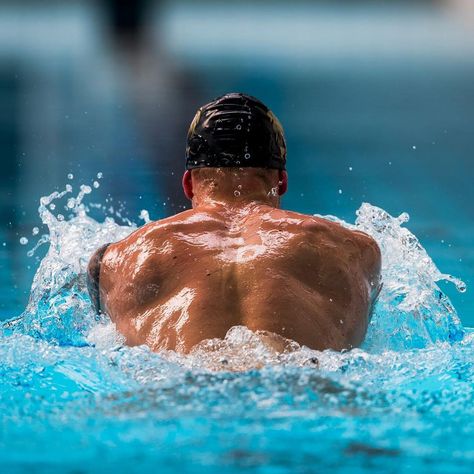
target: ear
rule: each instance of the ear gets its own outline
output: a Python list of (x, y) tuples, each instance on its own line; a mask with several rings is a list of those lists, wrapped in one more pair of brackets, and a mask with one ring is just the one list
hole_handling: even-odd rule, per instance
[(280, 170), (279, 172), (279, 176), (278, 193), (280, 196), (286, 193), (288, 186), (288, 175), (286, 171)]
[(192, 200), (194, 194), (193, 193), (192, 181), (191, 174), (191, 170), (186, 170), (183, 176), (182, 181), (182, 185), (185, 196), (190, 200)]

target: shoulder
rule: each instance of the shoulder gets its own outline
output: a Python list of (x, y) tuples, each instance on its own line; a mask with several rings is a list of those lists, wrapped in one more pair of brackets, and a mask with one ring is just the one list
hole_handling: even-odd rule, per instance
[(320, 237), (332, 241), (337, 244), (342, 244), (345, 242), (352, 242), (356, 243), (359, 239), (358, 232), (355, 232), (351, 229), (344, 226), (338, 222), (323, 217), (306, 215), (300, 215), (304, 218), (302, 226), (307, 232), (311, 233), (316, 237)]
[(302, 219), (302, 226), (307, 230), (316, 234), (323, 234), (328, 237), (332, 236), (335, 241), (344, 241), (356, 246), (362, 251), (369, 254), (375, 258), (380, 257), (380, 249), (376, 241), (371, 236), (364, 232), (343, 226), (339, 222), (322, 217), (294, 213)]
[(139, 239), (145, 240), (146, 239), (152, 239), (162, 235), (166, 235), (166, 233), (173, 230), (178, 226), (189, 221), (196, 213), (191, 209), (179, 213), (162, 219), (150, 222), (137, 229), (124, 239), (116, 243), (116, 245), (134, 243)]
[(381, 266), (381, 252), (379, 247), (374, 238), (364, 232), (348, 228), (335, 221), (315, 216), (307, 216), (298, 214), (303, 221), (302, 226), (314, 239), (330, 243), (341, 248), (346, 248), (348, 252), (352, 253), (359, 258), (364, 269), (370, 274), (379, 274)]
[(369, 259), (375, 264), (378, 263), (380, 264), (381, 258), (381, 251), (379, 246), (375, 239), (369, 235), (364, 232), (360, 231), (352, 231), (354, 237), (362, 251), (365, 256)]
[(87, 279), (87, 287), (92, 301), (97, 312), (101, 311), (100, 298), (100, 294), (101, 290), (109, 290), (116, 276), (120, 276), (134, 259), (141, 251), (151, 239), (151, 237), (156, 231), (162, 227), (162, 221), (156, 221), (145, 225), (136, 230), (120, 241), (105, 244), (95, 250), (89, 260), (86, 273)]
[(382, 261), (380, 248), (374, 238), (364, 232), (358, 231), (353, 231), (355, 237), (361, 253), (361, 265), (371, 284), (378, 292), (380, 289), (380, 281), (381, 265)]
[[(192, 220), (194, 214), (191, 209), (169, 217), (148, 223), (137, 229), (121, 240), (108, 245), (106, 252), (100, 255), (103, 271), (116, 271), (131, 264), (145, 252), (149, 255), (154, 255), (159, 254), (163, 246), (172, 241), (175, 233), (181, 231), (183, 226)], [(100, 254), (100, 248), (96, 253)]]
[(122, 252), (128, 249), (137, 248), (137, 244), (143, 244), (151, 240), (155, 240), (157, 237), (164, 236), (177, 224), (183, 221), (189, 213), (189, 211), (185, 211), (178, 214), (158, 220), (150, 222), (140, 227), (121, 240), (110, 244), (108, 248), (108, 257), (114, 254)]

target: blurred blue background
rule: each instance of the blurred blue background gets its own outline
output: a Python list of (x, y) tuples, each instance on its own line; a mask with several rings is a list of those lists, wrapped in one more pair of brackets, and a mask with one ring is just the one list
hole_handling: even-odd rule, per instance
[[(265, 1), (257, 2), (117, 0), (77, 1), (0, 1), (0, 150), (1, 154), (0, 237), (0, 319), (18, 314), (26, 303), (37, 260), (25, 256), (37, 238), (31, 236), (32, 228), (40, 224), (37, 212), (39, 197), (65, 186), (68, 173), (74, 173), (74, 184), (91, 183), (99, 171), (105, 176), (90, 200), (126, 208), (128, 217), (136, 222), (139, 210), (146, 208), (155, 220), (187, 207), (180, 187), (187, 127), (197, 107), (226, 91), (242, 91), (259, 97), (277, 114), (286, 130), (290, 187), (282, 206), (306, 213), (333, 214), (352, 222), (360, 202), (367, 201), (397, 215), (405, 210), (412, 216), (409, 225), (443, 272), (455, 274), (468, 283), (468, 292), (459, 295), (452, 286), (442, 285), (455, 304), (465, 324), (474, 326), (474, 251), (473, 168), (474, 132), (474, 4), (471, 0), (421, 1)], [(27, 247), (19, 245), (20, 235), (30, 238)]]

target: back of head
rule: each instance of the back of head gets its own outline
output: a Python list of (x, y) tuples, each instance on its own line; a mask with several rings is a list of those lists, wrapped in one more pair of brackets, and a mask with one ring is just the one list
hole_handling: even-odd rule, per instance
[(228, 93), (201, 107), (197, 112), (192, 122), (188, 133), (186, 153), (186, 169), (205, 168), (242, 168), (247, 167), (285, 170), (286, 164), (286, 146), (282, 126), (274, 114), (259, 100), (251, 96), (241, 93)]

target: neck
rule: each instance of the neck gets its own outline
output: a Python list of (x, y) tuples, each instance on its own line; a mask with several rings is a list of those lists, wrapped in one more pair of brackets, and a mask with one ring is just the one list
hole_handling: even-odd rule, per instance
[(278, 172), (273, 173), (259, 174), (259, 172), (251, 169), (241, 169), (236, 171), (230, 170), (220, 171), (206, 176), (206, 171), (197, 177), (193, 176), (193, 191), (194, 195), (192, 201), (193, 208), (197, 208), (207, 206), (222, 206), (235, 209), (247, 206), (251, 204), (256, 204), (272, 206), (277, 208), (280, 204), (280, 197), (278, 194)]
[(264, 194), (260, 195), (253, 193), (246, 194), (241, 191), (236, 190), (236, 194), (229, 195), (215, 194), (211, 193), (207, 194), (195, 194), (192, 200), (192, 205), (193, 209), (205, 207), (213, 207), (215, 206), (231, 208), (242, 208), (252, 204), (259, 205), (267, 205), (272, 207), (279, 208), (280, 203), (280, 199), (278, 195), (275, 196), (271, 195), (269, 196)]

